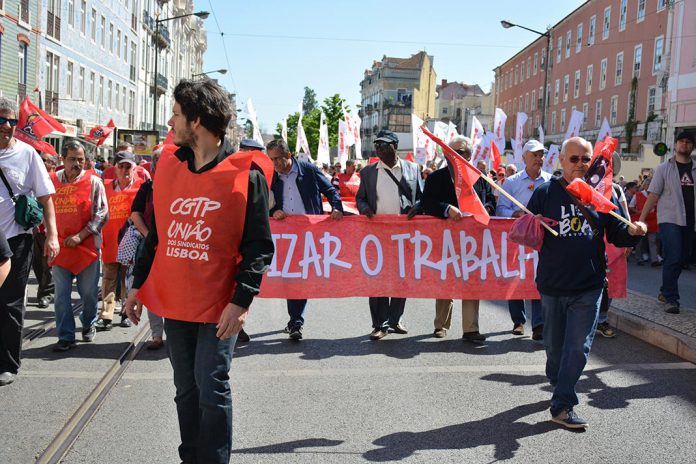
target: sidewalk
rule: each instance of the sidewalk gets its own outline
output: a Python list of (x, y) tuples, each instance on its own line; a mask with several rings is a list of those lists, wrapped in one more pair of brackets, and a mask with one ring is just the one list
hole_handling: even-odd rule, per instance
[(662, 304), (655, 298), (629, 289), (626, 298), (613, 300), (609, 317), (610, 324), (620, 331), (624, 332), (691, 362), (696, 364), (696, 310), (682, 306), (680, 315), (668, 314), (662, 310)]

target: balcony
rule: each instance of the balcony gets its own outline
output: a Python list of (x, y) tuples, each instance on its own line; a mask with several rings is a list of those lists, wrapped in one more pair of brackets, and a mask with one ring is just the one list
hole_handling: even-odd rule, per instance
[(45, 108), (46, 112), (57, 117), (59, 109), (59, 96), (57, 92), (46, 90), (45, 93)]
[(17, 93), (19, 102), (21, 102), (26, 97), (27, 85), (22, 83), (18, 83), (18, 88)]
[(155, 83), (156, 81), (156, 89), (158, 93), (164, 93), (167, 91), (168, 87), (168, 79), (162, 74), (158, 72), (156, 76)]
[(160, 24), (158, 28), (158, 33), (153, 36), (153, 40), (155, 41), (156, 45), (162, 48), (166, 48), (170, 46), (171, 42), (169, 31), (167, 27)]
[(143, 26), (148, 30), (151, 32), (154, 32), (155, 26), (154, 19), (149, 13), (147, 10), (143, 10)]

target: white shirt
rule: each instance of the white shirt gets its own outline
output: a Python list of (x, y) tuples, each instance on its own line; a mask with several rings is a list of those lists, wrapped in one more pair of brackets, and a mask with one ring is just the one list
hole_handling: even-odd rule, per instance
[(303, 201), (296, 182), (299, 172), (297, 164), (293, 161), (291, 169), (287, 174), (278, 174), (280, 179), (283, 183), (283, 211), (289, 215), (301, 215), (306, 214)]
[(386, 172), (386, 169), (390, 171), (399, 182), (403, 178), (401, 160), (397, 158), (397, 164), (392, 168), (389, 167), (380, 160), (377, 164), (377, 181), (376, 185), (377, 201), (377, 209), (376, 214), (401, 214), (400, 192), (397, 185)]
[[(21, 141), (15, 139), (14, 147), (6, 149), (0, 149), (0, 166), (15, 196), (23, 195), (37, 197), (54, 194), (55, 189), (42, 160), (33, 147)], [(0, 180), (0, 229), (8, 239), (21, 234), (30, 234), (32, 229), (26, 230), (15, 222), (14, 204), (4, 183)]]

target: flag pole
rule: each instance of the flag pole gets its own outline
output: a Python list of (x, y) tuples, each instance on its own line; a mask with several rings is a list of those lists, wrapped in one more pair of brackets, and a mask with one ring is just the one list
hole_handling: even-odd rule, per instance
[(628, 220), (622, 216), (613, 211), (609, 211), (609, 214), (630, 227), (638, 227), (634, 223)]
[[(490, 184), (493, 188), (497, 189), (497, 190), (511, 201), (519, 208), (523, 211), (528, 214), (534, 214), (520, 202), (511, 195), (489, 177), (482, 173), (480, 177)], [(540, 224), (555, 237), (557, 237), (558, 233), (544, 222), (540, 220)]]

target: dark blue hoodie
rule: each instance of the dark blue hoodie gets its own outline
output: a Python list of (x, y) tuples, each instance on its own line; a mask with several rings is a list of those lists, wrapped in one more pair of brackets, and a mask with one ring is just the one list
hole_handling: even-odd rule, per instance
[[(598, 239), (593, 239), (592, 228), (557, 178), (551, 180), (539, 186), (533, 194), (527, 206), (532, 213), (541, 215), (560, 222), (555, 228), (559, 233), (559, 237), (554, 237), (546, 230), (543, 245), (540, 251), (536, 277), (537, 287), (540, 293), (555, 296), (569, 296), (593, 289), (602, 288), (606, 273), (603, 240), (600, 245)], [(601, 236), (605, 236), (609, 243), (619, 247), (633, 247), (640, 241), (641, 237), (629, 235), (626, 225), (608, 214), (598, 213), (588, 209)], [(618, 205), (615, 195), (611, 200)]]

